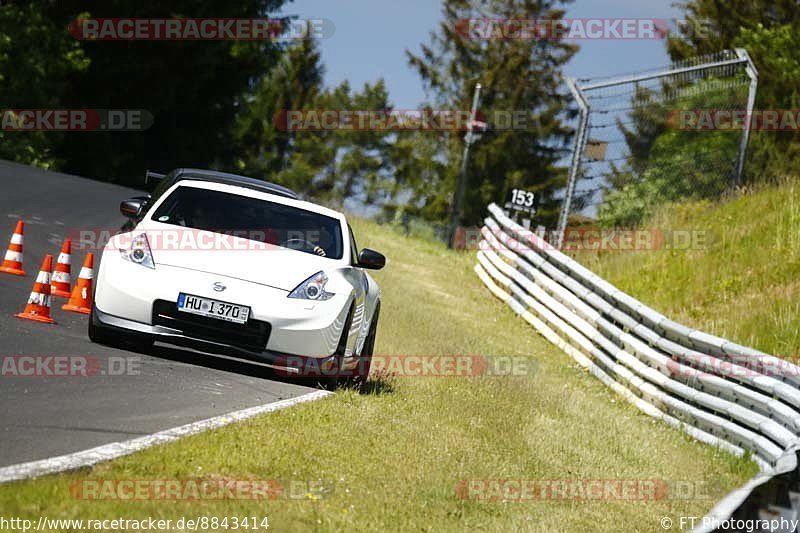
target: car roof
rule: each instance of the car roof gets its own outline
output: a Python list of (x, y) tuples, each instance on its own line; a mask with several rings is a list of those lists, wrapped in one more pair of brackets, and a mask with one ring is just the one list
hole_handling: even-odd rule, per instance
[(237, 186), (284, 197), (296, 200), (299, 200), (299, 194), (284, 186), (261, 180), (235, 174), (211, 170), (190, 168), (179, 168), (174, 171), (174, 175), (171, 180), (171, 185), (183, 180), (203, 181)]

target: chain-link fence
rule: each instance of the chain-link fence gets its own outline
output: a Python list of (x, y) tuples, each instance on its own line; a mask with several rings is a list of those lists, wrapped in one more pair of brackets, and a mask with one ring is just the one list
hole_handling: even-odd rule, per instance
[(557, 232), (560, 236), (568, 224), (592, 223), (608, 227), (633, 227), (644, 221), (658, 204), (688, 198), (715, 198), (740, 181), (757, 83), (757, 73), (746, 51), (739, 49), (695, 58), (661, 68), (611, 78), (569, 80), (569, 86), (580, 110), (570, 169), (570, 177)]

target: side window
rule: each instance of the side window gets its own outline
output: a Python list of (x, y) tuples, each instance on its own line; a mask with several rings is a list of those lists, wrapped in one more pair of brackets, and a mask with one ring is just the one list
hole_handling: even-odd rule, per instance
[(348, 223), (348, 231), (350, 235), (351, 260), (351, 265), (354, 265), (358, 263), (358, 248), (355, 239), (353, 231)]

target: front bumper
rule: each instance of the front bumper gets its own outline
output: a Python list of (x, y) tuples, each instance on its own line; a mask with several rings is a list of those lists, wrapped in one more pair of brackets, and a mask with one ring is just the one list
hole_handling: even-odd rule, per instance
[(216, 353), (238, 357), (265, 363), (287, 376), (310, 377), (325, 377), (335, 372), (336, 356), (332, 355), (325, 357), (311, 357), (274, 352), (265, 350), (259, 351), (252, 351), (228, 344), (187, 336), (180, 330), (158, 325), (150, 325), (137, 322), (105, 313), (94, 306), (91, 315), (94, 325), (128, 334), (132, 333), (170, 344)]
[[(175, 344), (189, 344), (241, 352), (271, 362), (282, 355), (299, 356), (321, 360), (330, 358), (336, 352), (350, 305), (350, 295), (339, 294), (324, 302), (291, 299), (287, 298), (288, 291), (243, 280), (161, 264), (152, 269), (128, 262), (112, 250), (103, 254), (98, 274), (95, 298), (95, 320), (98, 325), (117, 328), (154, 336), (158, 339)], [(180, 329), (154, 323), (154, 303), (158, 301), (177, 302), (180, 292), (251, 307), (251, 319), (269, 324), (269, 332), (266, 344), (258, 349), (243, 349), (231, 343), (198, 339)], [(213, 287), (217, 281), (228, 287), (224, 292), (214, 292)]]

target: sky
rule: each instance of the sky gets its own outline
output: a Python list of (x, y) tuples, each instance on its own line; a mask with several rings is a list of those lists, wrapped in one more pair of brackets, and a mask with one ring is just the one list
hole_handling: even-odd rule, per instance
[[(326, 85), (331, 87), (349, 79), (353, 88), (360, 88), (365, 82), (373, 82), (382, 77), (388, 88), (391, 102), (399, 109), (414, 109), (426, 100), (420, 77), (408, 66), (405, 51), (418, 52), (421, 44), (429, 42), (429, 33), (436, 29), (441, 18), (441, 3), (436, 0), (295, 0), (284, 7), (283, 13), (311, 19), (326, 19), (333, 23), (333, 33), (320, 40)], [(624, 74), (667, 64), (668, 60), (664, 42), (660, 40), (581, 40), (581, 49), (564, 69), (567, 76), (580, 78)], [(671, 5), (674, 0), (578, 0), (567, 6), (567, 18), (637, 18), (680, 19), (682, 13)]]

